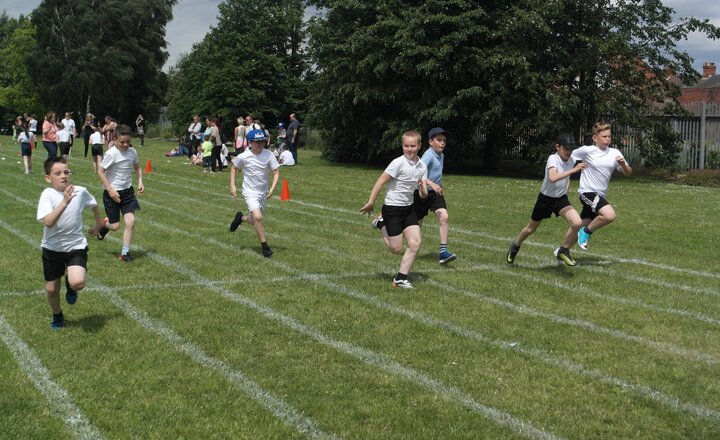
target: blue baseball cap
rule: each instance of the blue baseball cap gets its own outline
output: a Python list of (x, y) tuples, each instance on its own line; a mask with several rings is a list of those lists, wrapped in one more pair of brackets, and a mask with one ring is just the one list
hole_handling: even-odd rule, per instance
[(443, 129), (439, 127), (435, 127), (430, 130), (428, 134), (428, 138), (431, 139), (440, 134), (448, 134), (448, 132)]
[(267, 140), (266, 134), (265, 134), (264, 130), (256, 129), (254, 129), (249, 132), (246, 137), (249, 142), (254, 141), (263, 141)]

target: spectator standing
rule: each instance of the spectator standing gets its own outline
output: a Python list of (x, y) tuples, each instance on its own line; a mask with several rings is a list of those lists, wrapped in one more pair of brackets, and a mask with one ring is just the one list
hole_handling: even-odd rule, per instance
[(298, 163), (297, 148), (298, 138), (299, 132), (301, 125), (295, 113), (291, 113), (289, 117), (291, 122), (289, 124), (286, 131), (286, 140), (289, 149), (292, 154), (296, 164)]
[[(188, 157), (192, 160), (192, 156), (197, 152), (198, 147), (201, 143), (203, 139), (202, 130), (202, 126), (199, 115), (194, 115), (193, 120), (187, 130), (188, 134), (189, 148), (189, 152)], [(209, 125), (206, 119), (206, 125), (210, 126)]]
[(137, 134), (140, 140), (140, 146), (144, 146), (145, 132), (145, 121), (141, 113), (137, 117), (135, 122)]
[(114, 119), (110, 116), (105, 116), (105, 125), (103, 126), (101, 131), (104, 136), (105, 140), (105, 144), (110, 148), (114, 145), (116, 135), (115, 132), (117, 125)]
[(57, 133), (58, 129), (55, 112), (50, 111), (46, 115), (42, 127), (42, 141), (44, 146), (48, 153), (48, 158), (57, 156)]
[(24, 122), (21, 128), (21, 130), (17, 137), (17, 141), (20, 143), (21, 153), (25, 170), (25, 174), (31, 174), (32, 156), (32, 134), (29, 132), (29, 128), (27, 122)]
[(71, 112), (65, 112), (64, 119), (61, 121), (64, 127), (64, 129), (69, 135), (69, 147), (68, 151), (67, 156), (70, 156), (74, 142), (74, 139), (77, 135), (76, 124), (72, 116), (74, 114)]
[(97, 123), (93, 114), (91, 113), (87, 113), (82, 127), (81, 129), (83, 133), (84, 145), (84, 157), (87, 158), (88, 151), (90, 144), (91, 146), (90, 139), (91, 135), (97, 131), (98, 131)]

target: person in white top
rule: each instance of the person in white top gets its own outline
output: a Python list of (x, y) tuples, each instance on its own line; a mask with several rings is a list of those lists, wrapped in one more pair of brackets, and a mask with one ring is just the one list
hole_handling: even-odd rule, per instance
[(295, 165), (295, 161), (293, 156), (291, 152), (289, 150), (285, 150), (280, 153), (279, 158), (279, 163), (284, 166), (291, 166)]
[(367, 203), (359, 211), (370, 216), (374, 211), (373, 206), (383, 186), (387, 184), (387, 188), (381, 214), (377, 216), (373, 222), (373, 226), (381, 229), (385, 243), (392, 252), (397, 254), (403, 252), (403, 236), (407, 242), (407, 248), (404, 253), (398, 273), (392, 281), (392, 287), (409, 288), (413, 287), (408, 278), (408, 274), (413, 264), (421, 245), (421, 233), (418, 219), (413, 207), (414, 191), (418, 188), (420, 198), (424, 199), (428, 197), (427, 184), (427, 167), (418, 155), (421, 143), (421, 136), (417, 131), (411, 130), (402, 135), (402, 145), (403, 155), (393, 160), (379, 177), (372, 189)]
[(70, 154), (71, 142), (71, 136), (69, 132), (65, 128), (64, 124), (62, 122), (58, 124), (57, 138), (58, 144), (58, 149), (61, 155), (67, 158)]
[(201, 121), (199, 115), (194, 115), (192, 124), (188, 128), (188, 132), (189, 148), (188, 156), (191, 160), (192, 157), (197, 151), (198, 146), (200, 145), (203, 139), (202, 130), (202, 126)]
[(135, 220), (135, 211), (141, 208), (135, 196), (132, 174), (134, 169), (138, 183), (137, 189), (139, 193), (144, 193), (144, 188), (140, 164), (137, 152), (130, 144), (132, 132), (129, 126), (122, 124), (116, 127), (114, 145), (107, 150), (98, 171), (98, 175), (105, 189), (103, 196), (106, 217), (103, 221), (103, 227), (98, 234), (98, 239), (103, 240), (105, 236), (110, 230), (115, 231), (119, 230), (120, 214), (122, 213), (125, 225), (122, 241), (122, 247), (119, 259), (125, 262), (130, 262), (135, 260), (129, 252), (132, 243)]
[[(246, 222), (254, 226), (257, 235), (261, 243), (263, 257), (270, 258), (273, 253), (266, 241), (263, 219), (263, 211), (267, 203), (267, 199), (272, 195), (279, 179), (279, 164), (272, 152), (264, 148), (267, 138), (263, 130), (256, 129), (248, 132), (246, 136), (250, 148), (233, 160), (230, 175), (230, 193), (233, 198), (237, 198), (236, 177), (237, 172), (241, 171), (243, 175), (242, 192), (249, 212), (247, 216), (238, 210), (230, 226), (230, 231), (234, 232), (242, 222)], [(270, 172), (273, 176), (273, 181), (268, 190)]]
[(620, 171), (627, 176), (632, 174), (632, 169), (629, 165), (620, 151), (611, 147), (611, 124), (599, 122), (592, 127), (594, 145), (581, 147), (575, 150), (572, 155), (572, 160), (585, 162), (588, 166), (581, 172), (579, 190), (580, 198), (583, 208), (580, 215), (583, 226), (578, 230), (577, 239), (578, 245), (582, 250), (587, 250), (588, 242), (592, 233), (614, 221), (616, 217), (615, 211), (606, 198), (610, 179), (614, 170)]
[(70, 156), (73, 147), (74, 139), (77, 135), (76, 127), (76, 123), (72, 117), (73, 112), (65, 112), (64, 119), (61, 120), (65, 130), (69, 135), (69, 149), (67, 155)]
[(561, 133), (556, 140), (555, 147), (556, 153), (550, 155), (546, 163), (544, 179), (528, 224), (522, 229), (507, 253), (506, 260), (508, 264), (513, 264), (523, 242), (526, 239), (536, 231), (543, 219), (550, 218), (554, 212), (556, 217), (562, 217), (570, 224), (562, 243), (554, 252), (557, 259), (570, 266), (575, 266), (576, 264), (569, 251), (575, 241), (577, 232), (581, 226), (581, 221), (580, 217), (569, 201), (567, 194), (570, 183), (570, 176), (586, 168), (586, 163), (576, 163), (571, 158), (572, 152), (578, 147), (572, 135), (568, 133)]
[(91, 129), (93, 131), (89, 138), (89, 143), (91, 146), (91, 150), (93, 169), (93, 173), (97, 174), (101, 164), (104, 154), (104, 138), (99, 128), (97, 127), (92, 127)]
[(70, 173), (65, 157), (50, 157), (45, 162), (45, 179), (51, 186), (42, 192), (38, 204), (36, 219), (44, 224), (41, 245), (44, 277), (46, 282), (45, 287), (47, 300), (53, 314), (50, 328), (57, 329), (64, 327), (65, 322), (60, 303), (60, 280), (65, 274), (66, 298), (68, 304), (74, 304), (77, 300), (77, 292), (85, 287), (87, 268), (88, 242), (83, 233), (83, 209), (92, 209), (95, 219), (95, 226), (88, 230), (88, 235), (95, 236), (102, 226), (99, 210), (95, 198), (83, 187), (70, 185)]

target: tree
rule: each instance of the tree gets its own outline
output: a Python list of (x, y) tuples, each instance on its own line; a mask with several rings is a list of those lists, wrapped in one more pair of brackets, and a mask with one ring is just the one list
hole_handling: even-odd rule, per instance
[(269, 126), (277, 121), (278, 116), (285, 115), (302, 107), (305, 93), (302, 75), (306, 65), (301, 45), (304, 39), (303, 23), (304, 5), (302, 0), (261, 1), (254, 0), (227, 0), (219, 5), (218, 24), (211, 29), (202, 41), (194, 46), (191, 52), (181, 57), (177, 64), (170, 69), (168, 99), (169, 105), (168, 116), (177, 130), (187, 125), (191, 114), (217, 115), (223, 122), (224, 131), (230, 130), (238, 116), (251, 113), (258, 117)]
[(0, 18), (0, 117), (4, 126), (10, 124), (15, 117), (25, 112), (40, 114), (40, 109), (37, 91), (30, 77), (28, 66), (28, 57), (35, 47), (35, 28), (28, 18), (22, 16), (17, 20), (9, 18), (3, 14)]
[(672, 23), (672, 11), (657, 0), (597, 0), (593, 1), (499, 0), (487, 2), (457, 0), (387, 1), (320, 0), (312, 2), (324, 12), (310, 24), (310, 45), (315, 75), (310, 97), (313, 125), (325, 128), (326, 156), (339, 160), (371, 160), (397, 153), (398, 136), (408, 128), (427, 129), (438, 124), (452, 132), (453, 148), (448, 151), (466, 158), (482, 157), (485, 167), (493, 167), (498, 150), (517, 142), (519, 130), (533, 132), (534, 143), (543, 143), (563, 129), (578, 134), (604, 115), (612, 114), (618, 123), (642, 126), (644, 115), (670, 111), (667, 103), (678, 96), (679, 89), (664, 78), (671, 71), (688, 80), (694, 76), (690, 57), (675, 46), (692, 31), (702, 31), (712, 38), (720, 36), (718, 29), (705, 20), (690, 18)]
[(165, 77), (161, 69), (167, 57), (165, 37), (165, 26), (172, 17), (172, 7), (178, 0), (106, 0), (102, 2), (91, 0), (43, 0), (32, 15), (33, 22), (39, 31), (37, 37), (38, 44), (31, 58), (31, 75), (42, 90), (41, 100), (44, 105), (59, 111), (72, 110), (92, 111), (100, 115), (107, 114), (128, 122), (134, 120), (137, 113), (143, 113), (149, 120), (157, 116), (165, 93)]

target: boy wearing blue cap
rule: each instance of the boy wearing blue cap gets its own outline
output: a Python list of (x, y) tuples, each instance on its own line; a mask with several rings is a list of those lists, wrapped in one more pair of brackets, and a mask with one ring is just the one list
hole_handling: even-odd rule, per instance
[[(249, 213), (246, 217), (241, 211), (237, 212), (230, 226), (230, 231), (234, 232), (243, 221), (253, 225), (261, 243), (263, 257), (270, 258), (273, 253), (266, 241), (263, 219), (263, 211), (278, 182), (279, 176), (279, 164), (273, 153), (264, 148), (267, 138), (264, 130), (256, 129), (248, 132), (246, 136), (250, 148), (234, 159), (230, 174), (230, 192), (233, 198), (237, 198), (237, 190), (235, 182), (237, 171), (240, 170), (243, 174), (242, 194), (245, 200)], [(269, 173), (273, 174), (273, 183), (268, 190)]]
[(506, 255), (507, 264), (513, 264), (523, 241), (536, 231), (543, 219), (550, 218), (553, 213), (564, 218), (570, 225), (566, 232), (562, 243), (554, 252), (557, 259), (569, 266), (575, 266), (576, 262), (572, 257), (569, 250), (574, 244), (576, 235), (581, 226), (581, 219), (577, 212), (570, 203), (567, 194), (569, 187), (571, 175), (584, 169), (588, 166), (582, 162), (575, 165), (575, 160), (571, 160), (571, 155), (577, 146), (572, 135), (568, 133), (561, 133), (556, 140), (555, 146), (556, 152), (548, 158), (545, 169), (545, 176), (536, 203), (532, 212), (530, 222), (522, 229)]
[(447, 245), (449, 229), (448, 213), (442, 185), (442, 176), (444, 160), (443, 152), (446, 146), (447, 138), (447, 132), (438, 126), (429, 131), (428, 135), (430, 148), (422, 155), (421, 160), (427, 165), (428, 195), (425, 199), (421, 198), (418, 189), (414, 194), (414, 208), (420, 225), (429, 211), (433, 211), (438, 219), (440, 240), (439, 264), (445, 264), (453, 261), (458, 257), (453, 253), (448, 251)]

